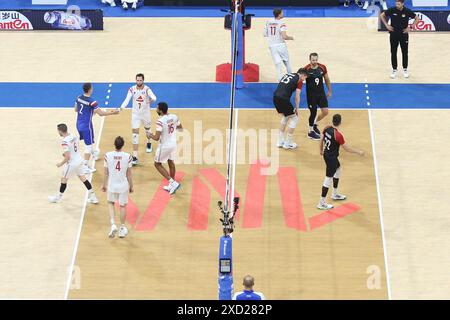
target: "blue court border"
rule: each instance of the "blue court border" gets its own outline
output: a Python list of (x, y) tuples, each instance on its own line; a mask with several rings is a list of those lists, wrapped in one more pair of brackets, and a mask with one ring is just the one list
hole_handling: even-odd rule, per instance
[[(333, 95), (329, 102), (330, 108), (341, 109), (450, 109), (450, 84), (399, 84), (371, 83), (367, 84), (361, 83), (332, 83)], [(81, 83), (8, 83), (2, 82), (0, 86), (0, 108), (72, 108), (76, 97), (81, 93)], [(156, 95), (159, 101), (167, 101), (172, 108), (229, 108), (230, 85), (226, 83), (148, 83)], [(242, 89), (236, 91), (236, 108), (273, 108), (272, 97), (276, 83), (249, 83)], [(94, 92), (93, 96), (103, 107), (109, 94), (108, 107), (119, 107), (132, 83), (112, 83), (111, 93), (107, 94), (109, 83), (94, 83)], [(305, 89), (301, 96), (301, 107), (306, 108)], [(22, 93), (18, 98), (17, 92)]]

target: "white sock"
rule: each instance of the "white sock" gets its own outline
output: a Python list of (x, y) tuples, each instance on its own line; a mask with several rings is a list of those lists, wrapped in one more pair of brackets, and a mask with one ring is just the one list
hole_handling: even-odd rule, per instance
[(172, 184), (175, 180), (172, 178), (169, 179), (169, 184)]
[(133, 156), (137, 158), (138, 156), (138, 151), (133, 151)]
[(280, 130), (279, 133), (279, 142), (283, 142), (284, 140), (284, 132)]
[(325, 203), (325, 197), (320, 197), (320, 203)]
[(83, 164), (87, 166), (88, 166), (88, 162), (90, 161), (87, 160), (83, 160)]
[(113, 218), (111, 221), (110, 219), (111, 226), (115, 225), (115, 222)]
[(339, 189), (335, 188), (333, 190), (333, 196), (334, 196), (338, 195), (338, 190)]
[(313, 126), (310, 126), (309, 129), (310, 133), (312, 131), (314, 131), (314, 130)]

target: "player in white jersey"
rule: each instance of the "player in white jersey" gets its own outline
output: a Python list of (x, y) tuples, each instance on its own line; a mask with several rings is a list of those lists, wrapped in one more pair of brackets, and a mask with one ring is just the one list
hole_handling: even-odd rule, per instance
[[(136, 85), (129, 88), (127, 96), (121, 106), (121, 110), (127, 107), (132, 98), (132, 132), (133, 154), (133, 165), (137, 165), (139, 163), (138, 158), (139, 130), (140, 126), (143, 125), (146, 132), (150, 131), (151, 125), (151, 115), (150, 104), (156, 101), (156, 97), (150, 88), (144, 84), (144, 75), (140, 73), (136, 75)], [(151, 140), (148, 138), (146, 152), (150, 153), (152, 150)]]
[(283, 19), (283, 11), (280, 9), (274, 9), (273, 12), (274, 18), (267, 20), (265, 25), (264, 36), (268, 38), (269, 48), (271, 52), (273, 61), (277, 70), (278, 81), (280, 81), (284, 74), (282, 71), (282, 67), (281, 63), (283, 62), (286, 68), (288, 74), (292, 72), (289, 60), (289, 56), (287, 46), (285, 40), (294, 40), (293, 36), (288, 36), (286, 32), (287, 27)]
[[(168, 114), (168, 105), (164, 102), (158, 103), (156, 111), (160, 117), (156, 123), (156, 130), (155, 135), (148, 131), (146, 136), (160, 142), (159, 143), (155, 156), (155, 166), (162, 176), (168, 180), (169, 180), (169, 184), (163, 188), (167, 191), (171, 194), (174, 194), (180, 186), (179, 182), (175, 181), (176, 168), (174, 163), (177, 151), (176, 130), (182, 130), (182, 126), (178, 118), (175, 114)], [(168, 163), (170, 174), (169, 174), (162, 164), (166, 162)]]
[[(116, 150), (106, 153), (104, 159), (105, 177), (102, 189), (103, 192), (107, 192), (107, 196), (109, 211), (111, 226), (109, 237), (114, 238), (118, 230), (119, 232), (119, 237), (123, 238), (128, 234), (128, 230), (125, 225), (126, 217), (126, 206), (128, 202), (128, 194), (133, 192), (133, 186), (131, 169), (132, 165), (132, 156), (128, 153), (121, 151), (125, 143), (123, 137), (119, 136), (114, 141), (115, 149)], [(114, 203), (118, 201), (120, 208), (120, 219), (121, 225), (119, 231), (115, 223), (115, 210)]]
[(98, 201), (91, 184), (84, 175), (87, 169), (79, 150), (79, 145), (78, 138), (69, 133), (66, 124), (58, 124), (57, 127), (59, 135), (63, 138), (61, 143), (63, 150), (63, 155), (64, 159), (55, 165), (58, 167), (63, 167), (61, 182), (59, 193), (48, 197), (49, 201), (53, 203), (59, 202), (62, 198), (67, 186), (68, 179), (75, 174), (76, 174), (86, 187), (89, 193), (88, 196), (88, 202), (96, 204), (98, 203)]

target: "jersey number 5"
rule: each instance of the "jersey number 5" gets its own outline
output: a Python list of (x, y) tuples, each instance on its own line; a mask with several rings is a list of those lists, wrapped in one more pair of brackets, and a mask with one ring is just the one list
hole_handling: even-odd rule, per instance
[(120, 162), (117, 162), (116, 166), (115, 167), (116, 170), (119, 171), (121, 170), (121, 167)]

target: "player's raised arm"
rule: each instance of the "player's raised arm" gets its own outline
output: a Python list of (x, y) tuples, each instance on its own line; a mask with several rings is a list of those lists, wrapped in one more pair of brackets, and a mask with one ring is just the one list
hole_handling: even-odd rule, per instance
[(132, 92), (131, 87), (128, 91), (127, 95), (125, 99), (122, 103), (120, 107), (120, 109), (125, 109), (128, 105), (132, 97)]
[(77, 113), (78, 112), (77, 103), (76, 101), (74, 104), (74, 111)]

